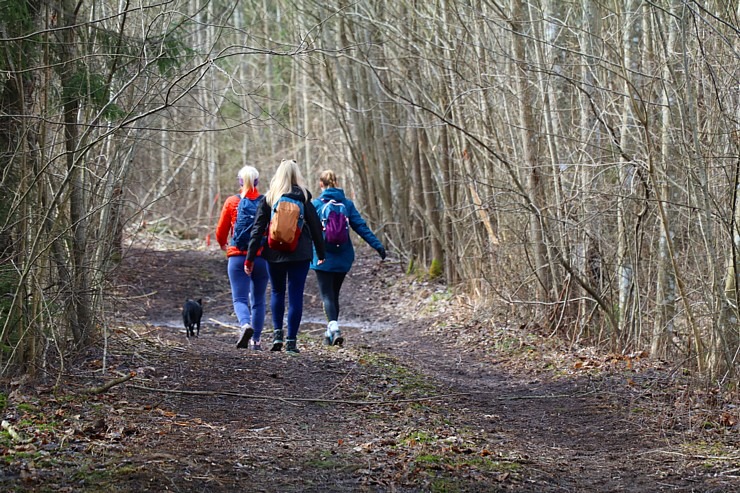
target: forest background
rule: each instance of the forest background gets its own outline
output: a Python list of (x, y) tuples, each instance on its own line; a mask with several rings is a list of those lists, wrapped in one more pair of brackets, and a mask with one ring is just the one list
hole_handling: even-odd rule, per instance
[(720, 385), (736, 383), (740, 345), (737, 280), (740, 167), (740, 6), (724, 0), (456, 0), (417, 1), (273, 0), (145, 2), (2, 0), (0, 4), (0, 258), (0, 373), (34, 375), (58, 366), (80, 347), (104, 343), (109, 329), (103, 311), (110, 273), (125, 253), (123, 237), (143, 229), (172, 231), (182, 236), (208, 238), (225, 197), (236, 191), (235, 172), (246, 163), (259, 167), (267, 181), (281, 158), (298, 159), (313, 191), (320, 170), (332, 167), (391, 252), (402, 259), (412, 275), (441, 279), (491, 318), (535, 325), (554, 336), (623, 353), (646, 352)]

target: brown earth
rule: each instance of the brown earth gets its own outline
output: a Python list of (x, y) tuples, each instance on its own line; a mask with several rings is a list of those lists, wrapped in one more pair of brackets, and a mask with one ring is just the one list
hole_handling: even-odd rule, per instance
[[(19, 437), (0, 434), (0, 491), (166, 491), (405, 492), (506, 491), (529, 492), (727, 492), (740, 490), (740, 452), (738, 395), (689, 385), (681, 371), (640, 356), (606, 355), (584, 347), (568, 347), (557, 338), (482, 315), (440, 285), (415, 281), (403, 275), (401, 262), (381, 261), (363, 250), (342, 290), (342, 325), (347, 341), (343, 349), (322, 346), (323, 320), (312, 273), (307, 286), (299, 355), (238, 350), (223, 252), (177, 242), (164, 246), (160, 243), (131, 247), (110, 291), (112, 301), (105, 354), (81, 355), (75, 370), (61, 370), (61, 378), (38, 386), (23, 380), (6, 383), (3, 420)], [(199, 339), (186, 339), (179, 312), (186, 298), (203, 298), (205, 314)], [(134, 377), (100, 393), (91, 392), (104, 383), (136, 373)]]

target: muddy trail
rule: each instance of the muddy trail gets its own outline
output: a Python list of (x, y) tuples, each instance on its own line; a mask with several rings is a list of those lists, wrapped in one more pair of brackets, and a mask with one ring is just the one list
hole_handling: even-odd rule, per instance
[[(313, 274), (309, 274), (299, 355), (238, 349), (224, 256), (217, 250), (160, 249), (141, 245), (129, 250), (112, 292), (107, 354), (90, 356), (62, 381), (32, 388), (16, 381), (9, 388), (4, 417), (26, 440), (3, 439), (4, 459), (0, 491), (132, 491), (430, 492), (481, 491), (554, 492), (727, 492), (740, 490), (740, 453), (736, 405), (719, 394), (688, 392), (678, 373), (646, 358), (604, 355), (562, 346), (556, 339), (506, 324), (476, 319), (449, 291), (438, 285), (416, 282), (403, 275), (401, 262), (384, 261), (363, 250), (342, 289), (342, 327), (347, 341), (343, 348), (324, 346), (322, 313)], [(179, 312), (186, 298), (203, 298), (205, 315), (199, 338), (186, 339)], [(124, 380), (99, 393), (100, 386), (117, 378)], [(270, 341), (269, 315), (263, 341)]]

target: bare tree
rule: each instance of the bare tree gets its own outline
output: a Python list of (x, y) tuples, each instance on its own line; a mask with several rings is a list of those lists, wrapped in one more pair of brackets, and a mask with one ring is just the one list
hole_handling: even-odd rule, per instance
[(0, 339), (5, 370), (96, 339), (104, 282), (124, 236), (123, 225), (135, 216), (138, 227), (158, 227), (191, 239), (211, 230), (219, 191), (231, 186), (239, 166), (257, 163), (266, 179), (285, 154), (299, 158), (311, 180), (320, 168), (331, 167), (385, 241), (416, 275), (438, 276), (484, 305), (503, 304), (509, 316), (540, 324), (579, 343), (605, 344), (620, 352), (649, 347), (653, 355), (690, 363), (703, 374), (722, 381), (738, 369), (738, 148), (737, 8), (727, 2), (552, 1), (408, 0), (388, 3), (304, 0), (297, 2), (250, 0), (240, 3), (171, 1), (142, 8), (108, 2), (47, 4), (9, 0), (0, 21), (4, 78), (0, 83), (2, 153), (8, 163), (0, 183), (6, 193), (0, 208), (3, 264), (0, 281), (12, 287)]

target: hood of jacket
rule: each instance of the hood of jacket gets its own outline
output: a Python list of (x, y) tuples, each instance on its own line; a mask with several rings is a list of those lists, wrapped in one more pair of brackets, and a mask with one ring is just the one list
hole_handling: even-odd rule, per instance
[(327, 200), (344, 201), (346, 197), (343, 189), (339, 188), (327, 188), (322, 191), (319, 197), (320, 199)]

